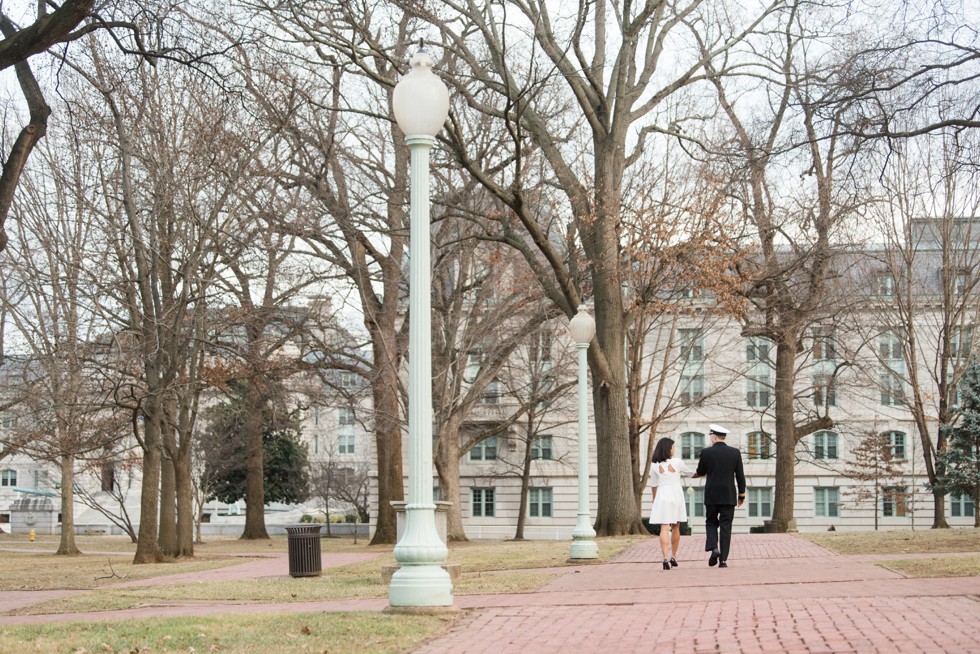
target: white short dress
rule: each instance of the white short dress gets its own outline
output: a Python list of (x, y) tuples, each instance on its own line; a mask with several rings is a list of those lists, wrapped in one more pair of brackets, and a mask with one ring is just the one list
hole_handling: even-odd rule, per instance
[(672, 458), (664, 462), (652, 464), (649, 486), (657, 489), (649, 520), (650, 524), (673, 524), (687, 521), (686, 500), (681, 482), (682, 475), (692, 476), (694, 472), (680, 458)]

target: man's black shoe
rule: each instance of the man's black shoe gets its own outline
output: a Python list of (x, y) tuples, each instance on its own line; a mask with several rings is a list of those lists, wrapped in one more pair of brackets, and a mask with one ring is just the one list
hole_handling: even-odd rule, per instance
[(727, 562), (723, 561), (721, 561), (718, 566), (720, 568), (727, 568)]
[(718, 562), (720, 556), (720, 552), (716, 549), (711, 551), (708, 563), (709, 563), (709, 566), (715, 566)]

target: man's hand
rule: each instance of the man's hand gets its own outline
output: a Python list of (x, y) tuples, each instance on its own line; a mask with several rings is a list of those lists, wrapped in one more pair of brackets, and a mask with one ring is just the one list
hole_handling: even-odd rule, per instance
[(741, 507), (744, 503), (744, 498), (739, 498), (737, 503), (738, 507)]

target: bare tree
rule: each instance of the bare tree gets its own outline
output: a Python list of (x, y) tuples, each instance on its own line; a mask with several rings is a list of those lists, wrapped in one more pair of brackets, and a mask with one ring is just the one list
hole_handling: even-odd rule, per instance
[[(504, 2), (497, 5), (444, 1), (435, 6), (399, 3), (405, 10), (437, 28), (445, 55), (440, 63), (459, 98), (446, 137), (462, 165), (513, 212), (507, 217), (504, 242), (518, 249), (527, 259), (548, 298), (569, 318), (586, 297), (593, 297), (598, 334), (588, 353), (592, 372), (598, 460), (598, 509), (595, 528), (603, 536), (644, 531), (637, 508), (632, 461), (637, 458), (628, 428), (625, 345), (628, 322), (623, 290), (626, 272), (622, 248), (625, 181), (643, 157), (671, 99), (683, 88), (703, 78), (704, 63), (718, 58), (755, 29), (784, 2), (765, 3), (755, 12), (714, 14), (715, 2), (698, 0), (680, 3), (583, 2), (573, 3)], [(554, 189), (555, 215), (569, 216), (568, 225), (542, 223), (543, 209), (533, 196), (543, 177)], [(702, 42), (704, 52), (671, 50), (672, 57), (664, 56), (667, 41)], [(506, 134), (511, 141), (503, 148), (497, 139), (473, 137), (476, 123), (481, 135)], [(470, 120), (475, 112), (490, 122)]]
[(62, 528), (58, 554), (79, 554), (74, 541), (74, 495), (76, 462), (112, 446), (122, 435), (119, 416), (112, 409), (111, 384), (105, 384), (102, 369), (105, 359), (105, 324), (95, 309), (102, 288), (89, 266), (105, 266), (108, 253), (104, 234), (70, 189), (91, 181), (74, 149), (63, 155), (55, 149), (47, 148), (44, 159), (54, 173), (31, 172), (21, 183), (21, 200), (15, 205), (16, 231), (4, 259), (8, 291), (0, 299), (26, 351), (19, 364), (20, 404), (20, 452), (55, 463), (60, 467)]
[(124, 70), (98, 42), (88, 42), (88, 65), (73, 68), (92, 92), (79, 87), (74, 97), (75, 117), (100, 137), (85, 142), (97, 167), (101, 192), (88, 198), (87, 209), (99, 216), (111, 234), (117, 277), (113, 279), (101, 309), (125, 325), (115, 340), (120, 362), (135, 376), (117, 391), (117, 399), (133, 412), (134, 435), (139, 439), (144, 454), (140, 530), (135, 558), (137, 564), (162, 560), (162, 550), (174, 555), (193, 555), (193, 513), (190, 474), (190, 442), (195, 408), (188, 403), (201, 389), (198, 383), (207, 295), (220, 250), (231, 232), (226, 228), (240, 203), (236, 194), (261, 143), (241, 141), (249, 133), (243, 116), (206, 80), (179, 66), (141, 66)]
[(882, 499), (892, 505), (896, 513), (903, 509), (907, 500), (907, 493), (902, 488), (904, 456), (897, 456), (888, 433), (871, 430), (865, 434), (858, 445), (851, 450), (851, 457), (844, 473), (846, 477), (862, 483), (846, 492), (854, 505), (872, 505), (874, 513), (874, 528), (878, 530), (879, 520), (879, 510)]
[(871, 352), (865, 378), (884, 404), (911, 416), (921, 442), (926, 474), (933, 489), (933, 528), (946, 528), (944, 493), (935, 489), (938, 472), (935, 457), (946, 448), (945, 428), (956, 421), (956, 388), (980, 340), (976, 327), (980, 314), (980, 195), (977, 191), (977, 169), (969, 162), (978, 145), (974, 134), (947, 134), (942, 138), (906, 142), (880, 178), (883, 185), (883, 200), (876, 205), (875, 227), (884, 240), (861, 267), (861, 287), (866, 299), (864, 335)]

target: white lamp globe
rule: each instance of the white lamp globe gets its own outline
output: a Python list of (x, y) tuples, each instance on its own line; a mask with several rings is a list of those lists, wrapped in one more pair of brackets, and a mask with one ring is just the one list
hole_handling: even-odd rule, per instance
[(442, 128), (449, 114), (449, 91), (445, 84), (432, 71), (433, 61), (426, 51), (420, 50), (410, 59), (411, 71), (398, 82), (394, 89), (392, 103), (396, 121), (405, 136), (426, 136), (435, 137)]
[(578, 313), (570, 320), (569, 327), (573, 340), (578, 344), (589, 344), (594, 337), (596, 329), (594, 320), (588, 313), (585, 305), (578, 306)]

